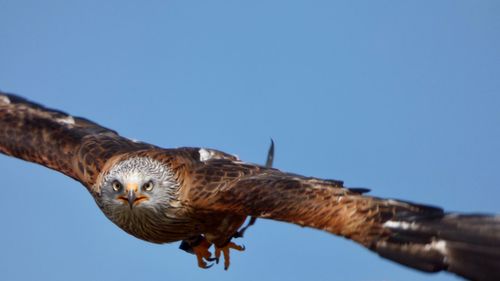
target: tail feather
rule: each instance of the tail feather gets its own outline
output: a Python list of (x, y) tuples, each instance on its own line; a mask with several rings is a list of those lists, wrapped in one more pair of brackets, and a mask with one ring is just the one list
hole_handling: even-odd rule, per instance
[[(469, 215), (439, 212), (439, 209), (434, 207), (426, 208), (422, 205), (418, 205), (418, 211), (414, 212), (409, 208), (403, 208), (399, 212), (397, 207), (393, 218), (384, 222), (383, 227), (388, 230), (388, 234), (374, 243), (370, 248), (383, 257), (413, 268), (428, 272), (448, 271), (471, 280), (500, 280), (500, 216), (473, 214)], [(401, 202), (390, 200), (395, 204), (412, 204), (408, 202)]]

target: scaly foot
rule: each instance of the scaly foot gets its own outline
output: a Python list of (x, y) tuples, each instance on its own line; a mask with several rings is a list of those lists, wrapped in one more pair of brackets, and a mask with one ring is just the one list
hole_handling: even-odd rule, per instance
[(212, 244), (209, 242), (203, 237), (203, 238), (196, 246), (192, 246), (192, 250), (194, 254), (195, 254), (197, 258), (198, 266), (205, 269), (209, 268), (214, 265), (212, 264), (208, 265), (205, 261), (209, 261), (210, 262), (215, 260), (217, 260), (211, 257), (212, 255), (210, 251), (208, 250)]
[(221, 247), (215, 247), (215, 259), (216, 263), (218, 263), (220, 258), (221, 252), (222, 252), (224, 259), (224, 269), (227, 270), (230, 264), (230, 250), (233, 249), (239, 251), (244, 251), (245, 247), (244, 246), (240, 246), (232, 242), (228, 242), (225, 246)]

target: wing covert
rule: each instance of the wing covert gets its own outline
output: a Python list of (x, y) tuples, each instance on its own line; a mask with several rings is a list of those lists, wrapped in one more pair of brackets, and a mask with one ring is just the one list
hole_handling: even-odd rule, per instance
[(195, 179), (187, 185), (191, 185), (185, 197), (189, 205), (198, 210), (267, 218), (325, 230), (329, 232), (349, 237), (364, 244), (369, 242), (375, 221), (379, 222), (382, 213), (374, 198), (362, 196), (357, 192), (342, 187), (342, 181), (330, 180), (324, 180), (287, 173), (271, 168), (239, 162), (223, 160), (214, 160), (197, 169), (190, 178)]
[(118, 135), (116, 132), (84, 118), (72, 116), (61, 111), (48, 108), (15, 95), (0, 92), (0, 152), (28, 161), (40, 164), (65, 174), (83, 183), (88, 189), (94, 183), (105, 162), (115, 155), (119, 154), (154, 147), (149, 144), (134, 142)]

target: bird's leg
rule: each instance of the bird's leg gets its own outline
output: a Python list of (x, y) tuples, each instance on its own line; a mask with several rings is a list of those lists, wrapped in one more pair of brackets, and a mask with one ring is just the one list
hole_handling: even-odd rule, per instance
[(189, 253), (196, 255), (197, 259), (198, 266), (205, 269), (210, 267), (214, 264), (207, 265), (206, 261), (212, 262), (217, 259), (211, 257), (212, 253), (208, 250), (212, 245), (204, 236), (200, 235), (195, 237), (194, 237), (187, 240), (183, 240), (179, 248)]
[(246, 247), (238, 245), (233, 242), (230, 241), (221, 247), (215, 246), (215, 259), (216, 263), (218, 263), (222, 252), (224, 259), (224, 268), (226, 271), (229, 267), (230, 263), (230, 250), (233, 249), (239, 251), (244, 251)]
[(250, 219), (248, 223), (234, 234), (233, 237), (234, 238), (241, 238), (243, 237), (246, 230), (256, 222), (257, 218), (255, 217), (250, 217)]

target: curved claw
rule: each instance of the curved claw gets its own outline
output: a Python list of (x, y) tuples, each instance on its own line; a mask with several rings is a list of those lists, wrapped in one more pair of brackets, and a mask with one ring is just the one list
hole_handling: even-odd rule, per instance
[(244, 251), (246, 247), (238, 245), (233, 242), (228, 242), (225, 246), (221, 247), (215, 247), (215, 251), (214, 256), (215, 254), (216, 263), (218, 263), (222, 252), (224, 259), (224, 270), (228, 270), (230, 263), (230, 250), (233, 249), (239, 251)]
[(197, 245), (192, 247), (192, 249), (195, 255), (196, 255), (197, 261), (199, 267), (205, 269), (209, 268), (214, 265), (213, 264), (207, 265), (206, 261), (211, 262), (215, 260), (215, 258), (212, 258), (212, 254), (208, 249), (210, 248), (211, 244), (205, 239), (204, 239)]
[(206, 269), (210, 268), (215, 264), (213, 263), (207, 264), (205, 261), (198, 259), (198, 267), (203, 268), (201, 269)]

